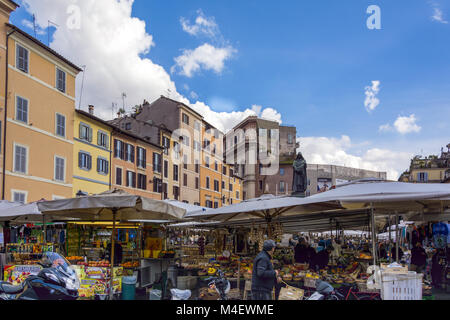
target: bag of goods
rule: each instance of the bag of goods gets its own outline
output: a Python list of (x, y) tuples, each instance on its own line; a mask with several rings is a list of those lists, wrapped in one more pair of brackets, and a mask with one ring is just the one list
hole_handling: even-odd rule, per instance
[(290, 301), (295, 300), (303, 300), (304, 292), (304, 290), (290, 286), (282, 287), (279, 295), (279, 300), (286, 300)]

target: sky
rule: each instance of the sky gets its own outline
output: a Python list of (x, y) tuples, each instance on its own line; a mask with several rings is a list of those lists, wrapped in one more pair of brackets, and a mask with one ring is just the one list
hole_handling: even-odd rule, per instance
[[(450, 2), (442, 0), (370, 0), (319, 0), (287, 0), (280, 2), (261, 0), (229, 1), (180, 0), (19, 0), (21, 7), (12, 14), (11, 22), (34, 35), (32, 15), (36, 18), (36, 36), (46, 45), (50, 37), (50, 46), (78, 65), (86, 67), (83, 90), (81, 94), (82, 73), (77, 78), (77, 105), (86, 110), (89, 103), (96, 106), (96, 114), (106, 119), (112, 118), (114, 102), (116, 111), (125, 103), (127, 111), (144, 100), (152, 101), (163, 95), (182, 101), (204, 115), (205, 119), (225, 132), (250, 114), (296, 126), (300, 150), (309, 163), (343, 165), (372, 170), (387, 171), (389, 179), (397, 180), (400, 174), (407, 169), (412, 156), (438, 154), (450, 141), (450, 41)], [(379, 7), (380, 29), (368, 29), (368, 23), (374, 12), (367, 12), (371, 4)]]

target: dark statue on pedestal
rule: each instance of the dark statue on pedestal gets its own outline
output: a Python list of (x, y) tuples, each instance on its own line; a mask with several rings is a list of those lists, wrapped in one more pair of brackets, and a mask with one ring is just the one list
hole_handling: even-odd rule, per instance
[(307, 188), (307, 165), (306, 161), (303, 157), (301, 152), (299, 152), (296, 159), (293, 164), (293, 188), (293, 192), (292, 196), (299, 197), (305, 197)]

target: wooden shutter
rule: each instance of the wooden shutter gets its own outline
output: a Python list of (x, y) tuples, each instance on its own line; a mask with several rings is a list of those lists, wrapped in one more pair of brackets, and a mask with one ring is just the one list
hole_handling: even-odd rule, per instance
[(143, 149), (143, 160), (142, 158), (143, 164), (143, 168), (146, 168), (146, 160), (147, 162), (146, 157), (146, 149)]
[(78, 165), (80, 169), (82, 166), (82, 154), (83, 153), (79, 152), (78, 157)]
[(121, 141), (119, 141), (120, 147), (121, 145), (120, 150), (120, 158), (121, 160), (125, 160), (125, 151), (126, 143), (125, 143)]
[(93, 131), (91, 127), (89, 127), (88, 134), (88, 141), (91, 142), (92, 142), (93, 136)]
[(118, 146), (118, 142), (115, 138), (114, 141), (114, 156), (115, 158), (118, 156), (118, 152), (117, 148)]
[(100, 163), (101, 159), (99, 158), (97, 158), (97, 172), (100, 172), (100, 168), (101, 164)]
[(92, 156), (88, 155), (87, 159), (88, 157), (88, 169), (91, 170), (92, 168)]
[(133, 164), (135, 160), (135, 147), (131, 145), (130, 148), (130, 154), (131, 152), (130, 158), (131, 158), (130, 160)]
[(132, 175), (132, 184), (133, 188), (136, 188), (136, 173), (133, 172)]

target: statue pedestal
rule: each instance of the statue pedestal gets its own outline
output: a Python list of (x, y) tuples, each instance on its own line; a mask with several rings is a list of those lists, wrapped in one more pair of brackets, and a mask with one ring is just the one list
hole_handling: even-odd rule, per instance
[(295, 192), (294, 194), (293, 192), (291, 196), (293, 197), (304, 198), (306, 197), (306, 193), (304, 192)]

